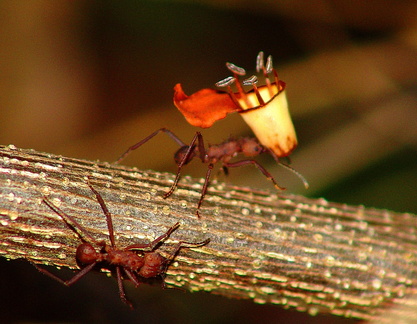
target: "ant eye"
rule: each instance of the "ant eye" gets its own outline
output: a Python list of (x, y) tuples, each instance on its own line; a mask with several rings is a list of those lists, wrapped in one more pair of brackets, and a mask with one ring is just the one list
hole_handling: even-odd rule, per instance
[(262, 147), (254, 140), (244, 140), (242, 144), (242, 150), (244, 151), (246, 156), (255, 156), (259, 155), (262, 151)]
[[(216, 86), (226, 88), (227, 91), (218, 91), (211, 89), (203, 89), (189, 96), (184, 93), (180, 84), (175, 85), (174, 103), (190, 124), (194, 126), (205, 128), (211, 127), (216, 121), (225, 118), (229, 113), (236, 112), (240, 113), (244, 120), (249, 125), (261, 144), (269, 149), (278, 157), (288, 156), (297, 146), (297, 139), (293, 124), (289, 113), (285, 91), (286, 83), (278, 79), (278, 74), (273, 67), (272, 56), (267, 57), (266, 64), (264, 60), (264, 53), (260, 51), (256, 60), (256, 72), (262, 73), (265, 85), (258, 85), (258, 78), (254, 75), (242, 81), (238, 78), (247, 74), (243, 68), (228, 62), (225, 66), (234, 74), (216, 83)], [(248, 91), (243, 88), (251, 87)]]

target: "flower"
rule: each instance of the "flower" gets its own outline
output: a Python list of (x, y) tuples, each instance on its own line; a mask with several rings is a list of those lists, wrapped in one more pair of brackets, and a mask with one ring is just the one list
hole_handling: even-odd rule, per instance
[(215, 89), (203, 89), (189, 96), (185, 94), (180, 83), (177, 83), (174, 88), (174, 104), (180, 111), (191, 125), (203, 128), (209, 128), (218, 120), (225, 118), (227, 114), (238, 111), (239, 109), (233, 101), (227, 92), (214, 90)]
[[(256, 69), (258, 73), (262, 72), (265, 82), (263, 86), (257, 86), (258, 78), (254, 75), (240, 82), (239, 77), (244, 76), (247, 72), (242, 68), (230, 63), (226, 63), (226, 67), (234, 74), (216, 83), (217, 87), (225, 87), (228, 91), (222, 91), (211, 89), (203, 89), (189, 96), (184, 93), (181, 84), (177, 84), (174, 88), (174, 104), (180, 111), (191, 125), (204, 128), (210, 127), (218, 120), (225, 118), (229, 113), (238, 112), (250, 127), (262, 145), (267, 148), (278, 157), (288, 156), (297, 146), (297, 140), (295, 130), (290, 116), (285, 91), (286, 83), (278, 79), (278, 75), (272, 64), (272, 57), (269, 55), (264, 65), (264, 55), (262, 51), (257, 55)], [(247, 92), (243, 87), (252, 87)], [(233, 83), (237, 91), (232, 90)], [(273, 78), (272, 83), (269, 76)]]

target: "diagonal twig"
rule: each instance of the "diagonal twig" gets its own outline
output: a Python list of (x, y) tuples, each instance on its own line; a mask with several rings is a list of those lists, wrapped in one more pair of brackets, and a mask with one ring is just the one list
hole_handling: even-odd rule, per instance
[(196, 219), (195, 210), (202, 186), (201, 180), (183, 177), (178, 188), (169, 199), (161, 198), (175, 178), (172, 174), (136, 170), (104, 163), (73, 159), (4, 145), (0, 150), (0, 254), (7, 259), (24, 258), (34, 262), (63, 267), (77, 268), (75, 261), (75, 250), (79, 243), (79, 237), (52, 211), (41, 201), (45, 196), (61, 209), (75, 218), (97, 240), (108, 240), (106, 221), (95, 198), (87, 184), (87, 177), (105, 201), (113, 218), (116, 237), (119, 246), (151, 241), (179, 221), (181, 226), (159, 250), (168, 255), (177, 241), (202, 241), (210, 237), (211, 243), (201, 248), (183, 249), (168, 269), (166, 280), (168, 286), (183, 287), (191, 291), (201, 290), (230, 297), (251, 299), (259, 303), (279, 304), (312, 314), (329, 313), (346, 317), (369, 319), (393, 305), (400, 305), (417, 292), (417, 215), (332, 203), (322, 199), (311, 199), (294, 195), (284, 195), (231, 186), (213, 181), (201, 209), (202, 219)]

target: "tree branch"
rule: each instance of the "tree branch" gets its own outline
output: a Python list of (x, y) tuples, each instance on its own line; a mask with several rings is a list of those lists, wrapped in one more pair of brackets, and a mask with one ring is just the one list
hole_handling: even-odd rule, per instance
[(342, 204), (330, 203), (323, 199), (311, 199), (294, 195), (281, 195), (230, 186), (212, 181), (201, 209), (202, 219), (197, 219), (195, 212), (202, 185), (200, 180), (183, 177), (177, 190), (168, 200), (161, 197), (173, 182), (173, 175), (63, 157), (3, 145), (0, 149), (0, 254), (7, 259), (25, 258), (34, 262), (76, 269), (75, 250), (81, 240), (56, 213), (42, 203), (43, 197), (47, 197), (64, 211), (74, 217), (98, 240), (109, 240), (105, 218), (95, 197), (85, 182), (88, 177), (95, 188), (99, 191), (113, 216), (117, 245), (121, 247), (138, 242), (147, 242), (162, 234), (178, 220), (182, 225), (159, 250), (168, 255), (177, 240), (200, 241), (210, 237), (211, 241), (206, 247), (182, 250), (167, 271), (166, 285), (183, 287), (192, 291), (202, 290), (233, 298), (249, 298), (255, 302), (279, 304), (312, 314), (325, 313), (362, 319), (370, 319), (392, 305), (400, 305), (417, 292), (417, 216)]

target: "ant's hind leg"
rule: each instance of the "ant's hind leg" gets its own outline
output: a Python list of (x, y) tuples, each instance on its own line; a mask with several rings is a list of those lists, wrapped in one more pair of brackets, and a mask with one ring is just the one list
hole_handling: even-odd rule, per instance
[[(167, 198), (172, 195), (172, 194), (176, 188), (180, 177), (181, 171), (183, 166), (189, 162), (190, 162), (190, 158), (194, 152), (196, 147), (194, 146), (198, 138), (199, 142), (199, 146), (201, 146), (202, 141), (199, 139), (203, 136), (201, 136), (201, 133), (197, 132), (196, 132), (185, 153), (181, 158), (181, 159), (178, 164), (178, 167), (176, 175), (174, 182), (168, 192), (166, 192), (163, 196), (164, 199)], [(186, 144), (185, 146), (181, 146), (183, 147), (187, 147)]]
[(195, 248), (200, 247), (206, 245), (210, 242), (210, 238), (200, 242), (195, 242), (179, 241), (176, 245), (172, 253), (170, 254), (166, 260), (166, 265), (164, 273), (166, 270), (172, 261), (173, 261), (180, 250), (182, 248)]
[(180, 146), (185, 146), (186, 144), (182, 141), (172, 132), (166, 128), (161, 128), (159, 129), (143, 139), (137, 143), (129, 147), (115, 162), (116, 165), (120, 162), (128, 155), (134, 150), (138, 148), (144, 144), (155, 136), (161, 132), (165, 133), (169, 136)]
[(199, 210), (204, 199), (208, 187), (211, 174), (214, 165), (211, 163), (210, 163), (207, 170), (204, 184), (202, 190), (201, 194), (197, 207), (196, 215), (200, 218)]
[(149, 249), (149, 251), (150, 251), (154, 250), (157, 245), (162, 241), (169, 237), (172, 233), (174, 231), (180, 226), (180, 222), (176, 222), (171, 228), (169, 228), (167, 232), (161, 235), (157, 238), (151, 242), (146, 244), (133, 244), (128, 246), (123, 250), (140, 250)]

